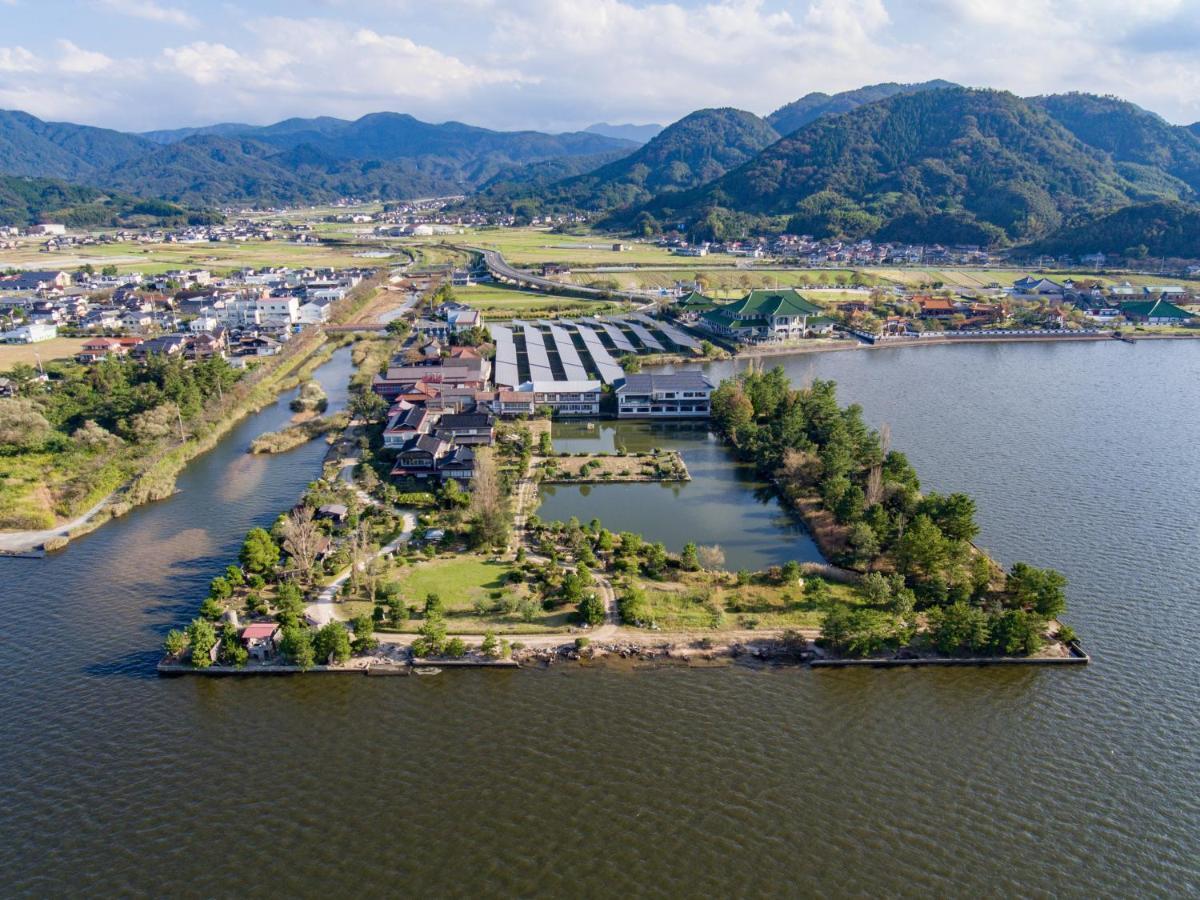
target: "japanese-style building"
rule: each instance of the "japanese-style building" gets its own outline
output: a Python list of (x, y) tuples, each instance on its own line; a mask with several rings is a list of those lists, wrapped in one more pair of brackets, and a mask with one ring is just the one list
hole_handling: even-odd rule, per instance
[(701, 314), (697, 324), (719, 335), (743, 342), (768, 342), (801, 339), (808, 333), (810, 320), (822, 316), (823, 309), (806, 299), (792, 288), (771, 290), (753, 290), (740, 300), (718, 306)]

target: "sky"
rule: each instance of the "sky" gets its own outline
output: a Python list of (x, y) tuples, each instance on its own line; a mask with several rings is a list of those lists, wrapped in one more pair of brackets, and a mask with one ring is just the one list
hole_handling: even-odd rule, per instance
[(293, 116), (355, 117), (383, 110), (409, 113), (431, 122), (454, 120), (501, 129), (577, 130), (597, 121), (667, 124), (700, 107), (734, 106), (762, 114), (811, 91), (835, 92), (882, 81), (912, 82), (938, 78), (1027, 95), (1075, 90), (1119, 95), (1181, 124), (1200, 120), (1200, 0), (706, 0), (189, 0), (0, 0), (0, 108), (23, 110), (43, 118), (134, 130), (191, 126), (226, 121), (265, 124)]

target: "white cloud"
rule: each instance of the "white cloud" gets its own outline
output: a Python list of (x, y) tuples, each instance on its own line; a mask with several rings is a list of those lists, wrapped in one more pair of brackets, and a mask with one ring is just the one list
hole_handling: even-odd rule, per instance
[[(1123, 0), (570, 0), (293, 0), (290, 8), (323, 11), (324, 16), (256, 16), (257, 4), (186, 4), (181, 0), (90, 0), (92, 8), (125, 15), (114, 27), (111, 16), (98, 16), (105, 33), (69, 22), (57, 29), (63, 54), (40, 57), (24, 48), (44, 46), (45, 21), (27, 34), (18, 27), (5, 29), (6, 47), (0, 47), (0, 94), (9, 106), (24, 96), (35, 114), (73, 108), (84, 110), (88, 121), (136, 129), (234, 119), (266, 123), (290, 116), (355, 116), (378, 110), (401, 110), (431, 121), (459, 120), (496, 127), (576, 128), (596, 120), (669, 122), (699, 107), (729, 105), (765, 113), (812, 90), (837, 91), (885, 80), (914, 81), (938, 77), (1032, 94), (1074, 89), (1121, 94), (1176, 121), (1200, 120), (1200, 0), (1148, 0), (1131, 7)], [(154, 23), (193, 25), (192, 40), (165, 43)], [(24, 4), (6, 18), (42, 18), (50, 5)], [(55, 94), (39, 81), (46, 72), (56, 72)]]
[(15, 47), (0, 47), (0, 72), (12, 73), (37, 71), (39, 67), (39, 62), (35, 56), (24, 47), (17, 46)]
[(94, 74), (109, 68), (114, 63), (111, 58), (100, 52), (86, 50), (65, 39), (57, 41), (62, 53), (57, 62), (57, 68), (61, 73), (76, 74)]
[(100, 5), (106, 9), (116, 13), (153, 22), (188, 27), (198, 24), (196, 19), (184, 10), (159, 4), (153, 0), (100, 0)]

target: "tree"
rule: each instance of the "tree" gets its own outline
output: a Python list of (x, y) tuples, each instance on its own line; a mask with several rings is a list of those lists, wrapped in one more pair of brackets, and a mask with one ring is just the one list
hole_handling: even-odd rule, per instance
[(304, 605), (300, 589), (294, 582), (288, 581), (280, 584), (275, 602), (278, 610), (277, 619), (284, 626), (297, 624), (304, 611)]
[(291, 556), (300, 578), (307, 583), (310, 579), (317, 557), (325, 543), (325, 538), (314, 517), (312, 508), (305, 504), (291, 511), (284, 519), (280, 527), (283, 549)]
[(975, 501), (968, 495), (961, 493), (953, 493), (946, 496), (931, 492), (920, 504), (919, 511), (927, 513), (945, 536), (954, 541), (969, 541), (977, 535), (979, 530), (974, 520), (976, 509)]
[(782, 580), (784, 584), (795, 584), (799, 579), (801, 575), (801, 568), (798, 562), (794, 560), (788, 560), (783, 566), (781, 572)]
[(680, 559), (680, 566), (686, 571), (697, 571), (700, 567), (697, 545), (693, 542), (688, 542), (684, 546)]
[(188, 639), (186, 633), (178, 629), (171, 629), (167, 634), (164, 641), (164, 650), (168, 656), (176, 657), (180, 656), (187, 647)]
[(351, 645), (348, 632), (341, 622), (333, 621), (326, 624), (319, 629), (313, 639), (313, 648), (315, 657), (323, 663), (331, 662), (338, 664), (344, 663), (351, 655)]
[[(126, 429), (127, 435), (131, 440), (140, 443), (151, 443), (165, 438), (182, 430), (181, 410), (175, 402), (164, 402), (131, 418)], [(183, 434), (179, 433), (180, 439), (183, 440)]]
[(876, 606), (881, 606), (888, 602), (892, 594), (891, 586), (886, 576), (877, 572), (872, 572), (865, 575), (859, 585), (860, 590), (864, 598), (869, 603)]
[(659, 542), (646, 546), (643, 562), (643, 571), (649, 576), (655, 578), (661, 576), (667, 566), (667, 555), (665, 546)]
[(21, 398), (0, 398), (0, 445), (8, 445), (20, 450), (29, 450), (40, 446), (52, 435), (52, 427), (32, 401)]
[(200, 668), (206, 668), (212, 664), (211, 652), (217, 641), (216, 632), (211, 622), (202, 618), (197, 618), (192, 621), (187, 628), (187, 642), (190, 647), (190, 660), (193, 666)]
[(1021, 561), (1013, 565), (1006, 579), (1006, 592), (1011, 598), (1010, 605), (1018, 608), (1031, 609), (1040, 616), (1049, 619), (1056, 618), (1066, 610), (1065, 588), (1068, 580), (1058, 571), (1051, 569), (1039, 569)]
[(494, 452), (491, 448), (479, 447), (475, 454), (475, 473), (471, 485), (471, 500), (468, 515), (471, 542), (475, 547), (500, 546), (507, 541), (510, 524), (508, 500), (502, 486)]
[(1011, 609), (1003, 612), (994, 621), (992, 627), (992, 643), (995, 650), (1005, 655), (1031, 655), (1043, 647), (1046, 629), (1046, 621), (1039, 616), (1024, 609)]
[(385, 415), (389, 407), (387, 401), (370, 390), (364, 390), (355, 394), (350, 403), (350, 411), (354, 417), (366, 422), (373, 422)]
[(239, 561), (245, 571), (261, 574), (266, 573), (274, 569), (280, 559), (280, 549), (267, 531), (259, 526), (249, 531), (239, 554)]
[(244, 574), (238, 566), (232, 564), (227, 566), (223, 577), (234, 587), (242, 587), (245, 583), (245, 579)]
[(354, 634), (353, 649), (356, 653), (375, 649), (379, 643), (374, 637), (374, 622), (371, 616), (364, 614), (351, 618), (350, 627)]
[(312, 667), (316, 660), (311, 630), (300, 625), (284, 626), (280, 647), (281, 652), (285, 659), (302, 670), (306, 670)]
[(577, 612), (580, 620), (589, 625), (594, 626), (602, 624), (605, 618), (605, 609), (603, 601), (594, 593), (589, 593), (578, 605)]
[(223, 664), (241, 667), (245, 665), (248, 660), (248, 652), (242, 645), (239, 639), (237, 628), (232, 623), (226, 622), (222, 629), (219, 659)]
[(423, 609), (423, 617), (428, 618), (444, 615), (445, 607), (440, 595), (434, 592), (430, 592), (426, 596)]
[(850, 545), (854, 552), (856, 559), (864, 562), (872, 560), (880, 554), (880, 544), (876, 532), (868, 523), (859, 521), (855, 523), (852, 528), (849, 539)]
[(962, 602), (957, 602), (945, 607), (931, 609), (927, 615), (927, 624), (930, 636), (934, 644), (941, 653), (951, 654), (965, 648), (976, 653), (988, 646), (990, 639), (990, 623), (987, 615), (983, 610)]
[(215, 576), (210, 583), (209, 592), (209, 598), (219, 601), (227, 600), (232, 596), (233, 588), (227, 576)]
[(211, 621), (219, 619), (225, 613), (225, 607), (223, 603), (215, 597), (211, 596), (203, 601), (200, 607), (200, 612), (203, 617)]
[(467, 650), (466, 645), (462, 638), (458, 637), (454, 637), (446, 641), (443, 650), (443, 654), (448, 657), (454, 659), (460, 658), (466, 655)]
[(698, 558), (703, 568), (707, 570), (714, 570), (721, 569), (725, 564), (726, 559), (723, 549), (718, 545), (698, 547), (697, 554)]
[(491, 659), (499, 658), (500, 654), (500, 645), (494, 632), (489, 630), (485, 635), (482, 643), (480, 649), (483, 655)]
[(941, 531), (927, 515), (922, 514), (917, 516), (905, 531), (897, 543), (895, 550), (896, 563), (901, 572), (910, 575), (918, 575), (928, 578), (940, 573), (945, 566), (950, 554), (949, 544)]
[(425, 618), (421, 626), (418, 639), (414, 641), (412, 649), (414, 654), (419, 657), (441, 655), (446, 642), (447, 630), (443, 617), (439, 614)]

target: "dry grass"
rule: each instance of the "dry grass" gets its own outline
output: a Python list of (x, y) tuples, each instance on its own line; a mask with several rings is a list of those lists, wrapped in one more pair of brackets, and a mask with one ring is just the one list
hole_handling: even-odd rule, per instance
[(9, 370), (16, 364), (38, 365), (38, 361), (45, 363), (55, 360), (73, 358), (85, 342), (86, 338), (76, 338), (58, 337), (50, 340), (29, 344), (0, 344), (0, 372)]

